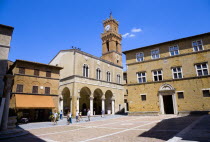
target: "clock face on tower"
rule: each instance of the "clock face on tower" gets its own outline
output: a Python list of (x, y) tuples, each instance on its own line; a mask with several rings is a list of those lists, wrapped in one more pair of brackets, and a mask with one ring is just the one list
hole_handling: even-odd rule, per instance
[(105, 28), (106, 32), (107, 31), (110, 29), (110, 25), (106, 25)]

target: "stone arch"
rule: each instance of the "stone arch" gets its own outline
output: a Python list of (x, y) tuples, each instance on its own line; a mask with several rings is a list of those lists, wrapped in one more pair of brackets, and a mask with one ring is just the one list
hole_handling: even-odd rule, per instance
[(101, 100), (103, 96), (103, 93), (101, 89), (98, 88), (94, 90), (93, 95), (94, 99), (93, 100), (93, 113), (94, 115), (98, 115), (101, 114), (102, 106), (102, 101)]
[(92, 97), (91, 94), (91, 90), (87, 87), (83, 87), (82, 89), (81, 87), (79, 94), (80, 92), (79, 110), (80, 109), (79, 111), (82, 112), (82, 115), (86, 115), (87, 114), (87, 110), (90, 109), (90, 97)]
[(53, 85), (52, 84), (48, 82), (47, 81), (44, 85), (45, 87), (49, 87)]
[(65, 87), (62, 91), (61, 95), (62, 94), (61, 96), (63, 97), (60, 97), (60, 102), (61, 110), (63, 110), (63, 114), (66, 115), (68, 112), (69, 111), (71, 110), (71, 100), (70, 89), (67, 87)]
[(159, 91), (173, 90), (175, 90), (173, 86), (169, 84), (164, 84), (160, 87)]
[(40, 83), (38, 81), (34, 81), (30, 84), (32, 84), (32, 86), (40, 86)]
[(111, 90), (107, 90), (105, 93), (105, 113), (107, 114), (111, 114), (112, 112), (112, 101), (114, 98), (114, 96)]

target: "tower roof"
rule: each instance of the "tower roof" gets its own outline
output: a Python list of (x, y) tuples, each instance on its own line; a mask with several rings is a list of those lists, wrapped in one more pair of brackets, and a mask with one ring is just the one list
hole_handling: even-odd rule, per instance
[(107, 19), (103, 21), (103, 24), (105, 24), (109, 22), (113, 22), (117, 24), (118, 26), (119, 22), (115, 19), (113, 18), (112, 13), (111, 11), (108, 19), (107, 17)]

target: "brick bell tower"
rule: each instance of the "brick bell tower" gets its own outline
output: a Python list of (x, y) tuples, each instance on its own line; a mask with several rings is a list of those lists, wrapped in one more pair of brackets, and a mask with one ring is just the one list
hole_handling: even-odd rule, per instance
[(114, 19), (113, 18), (111, 13), (110, 12), (110, 17), (107, 19), (103, 21), (104, 31), (105, 32), (101, 34), (102, 44), (102, 56), (101, 58), (108, 61), (112, 62), (117, 65), (122, 66), (122, 56), (121, 41), (122, 39), (121, 34), (118, 33), (118, 29), (119, 23)]

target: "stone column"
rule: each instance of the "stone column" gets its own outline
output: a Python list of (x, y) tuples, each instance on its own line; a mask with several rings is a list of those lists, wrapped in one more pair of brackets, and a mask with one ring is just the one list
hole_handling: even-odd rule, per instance
[(102, 110), (105, 114), (105, 98), (100, 99), (102, 100)]
[(60, 112), (62, 109), (62, 111), (64, 115), (63, 104), (63, 98), (60, 97), (59, 99), (60, 103)]
[(72, 110), (72, 96), (70, 96), (70, 109), (71, 113), (73, 113)]
[(77, 99), (77, 105), (76, 110), (80, 112), (79, 106), (79, 102), (80, 96), (78, 96)]
[(94, 97), (90, 97), (90, 109), (91, 117), (93, 114), (93, 101)]
[(3, 114), (2, 123), (2, 130), (6, 130), (8, 125), (9, 109), (10, 98), (11, 94), (11, 90), (14, 76), (12, 75), (8, 75), (10, 74), (6, 75), (5, 76), (6, 81), (5, 84), (5, 93), (3, 97), (6, 99), (5, 102), (4, 110)]
[(115, 113), (115, 99), (113, 97), (112, 102), (112, 115), (116, 114)]

